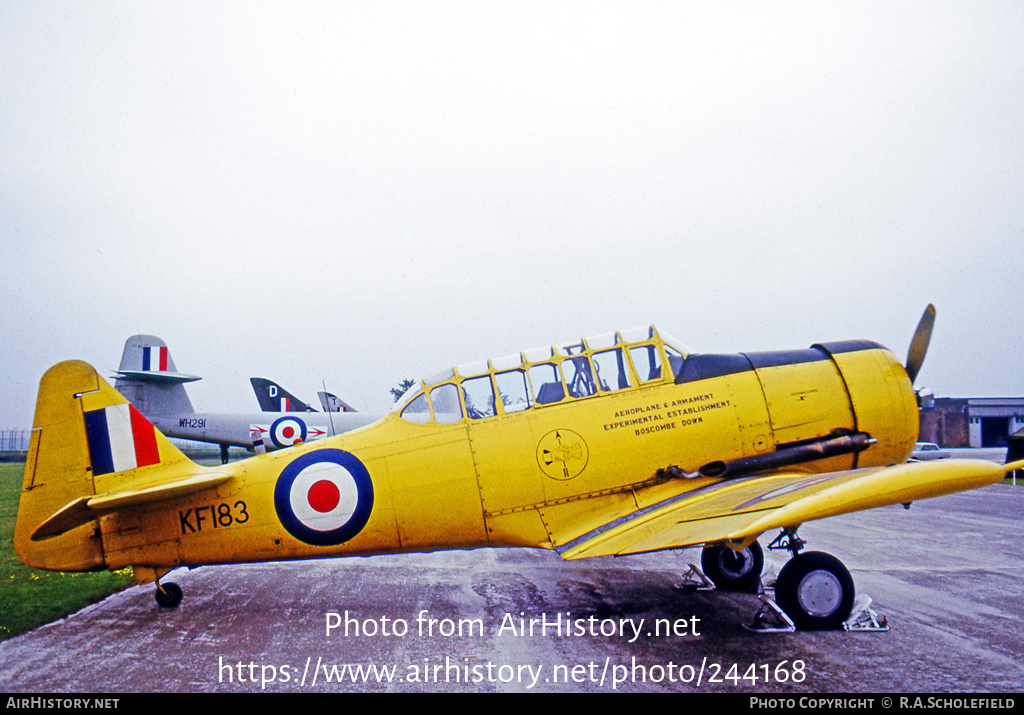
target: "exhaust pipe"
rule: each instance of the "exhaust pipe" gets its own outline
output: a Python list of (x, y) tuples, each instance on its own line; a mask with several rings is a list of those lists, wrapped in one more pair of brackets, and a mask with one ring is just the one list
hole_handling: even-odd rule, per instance
[(773, 452), (728, 460), (719, 460), (707, 463), (694, 472), (686, 472), (676, 467), (670, 467), (659, 471), (659, 475), (679, 478), (713, 477), (727, 479), (818, 460), (835, 456), (860, 452), (878, 441), (864, 432), (834, 434), (834, 435), (810, 441), (780, 446)]

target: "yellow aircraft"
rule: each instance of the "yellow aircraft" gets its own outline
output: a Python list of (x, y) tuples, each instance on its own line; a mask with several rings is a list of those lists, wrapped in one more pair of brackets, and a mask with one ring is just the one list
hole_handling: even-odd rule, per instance
[(912, 383), (924, 356), (935, 313), (929, 305), (913, 342), (905, 368), (887, 349), (868, 341), (832, 342), (792, 351), (733, 354), (694, 354), (654, 327), (621, 332), (450, 369), (420, 382), (392, 412), (371, 425), (337, 436), (209, 469), (192, 463), (86, 363), (71, 360), (50, 368), (41, 381), (15, 534), (16, 552), (26, 565), (50, 570), (81, 571), (133, 567), (138, 583), (155, 582), (160, 605), (178, 606), (181, 588), (161, 578), (181, 566), (489, 547), (536, 547), (556, 550), (564, 559), (640, 553), (703, 544), (702, 567), (719, 589), (747, 589), (759, 582), (764, 555), (756, 539), (769, 530), (781, 530), (772, 546), (793, 552), (777, 579), (776, 601), (801, 629), (837, 628), (850, 614), (855, 589), (848, 570), (832, 555), (802, 551), (796, 528), (806, 521), (863, 509), (904, 503), (987, 485), (1019, 466), (969, 460), (906, 463), (918, 436), (918, 407)]

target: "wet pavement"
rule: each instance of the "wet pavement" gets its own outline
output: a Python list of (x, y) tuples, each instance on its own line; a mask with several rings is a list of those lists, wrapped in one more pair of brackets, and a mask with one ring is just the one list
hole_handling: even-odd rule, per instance
[[(451, 552), (178, 570), (169, 579), (182, 585), (186, 597), (179, 608), (165, 611), (155, 604), (152, 585), (129, 589), (62, 620), (0, 644), (0, 681), (5, 692), (524, 692), (995, 693), (1024, 692), (1021, 627), (1024, 618), (1024, 557), (1021, 547), (1024, 488), (999, 485), (915, 504), (909, 509), (890, 507), (807, 524), (799, 531), (811, 550), (828, 551), (844, 561), (874, 611), (892, 627), (888, 632), (751, 633), (744, 629), (762, 604), (755, 595), (676, 590), (689, 562), (699, 563), (699, 549), (565, 563), (552, 552), (518, 549)], [(770, 580), (785, 561), (786, 553), (767, 552), (765, 580)]]

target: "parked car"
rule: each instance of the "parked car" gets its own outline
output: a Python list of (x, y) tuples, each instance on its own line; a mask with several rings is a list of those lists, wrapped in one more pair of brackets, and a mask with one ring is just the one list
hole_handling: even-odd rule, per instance
[(948, 458), (951, 456), (949, 452), (941, 449), (936, 443), (917, 442), (911, 456), (910, 461), (917, 461)]

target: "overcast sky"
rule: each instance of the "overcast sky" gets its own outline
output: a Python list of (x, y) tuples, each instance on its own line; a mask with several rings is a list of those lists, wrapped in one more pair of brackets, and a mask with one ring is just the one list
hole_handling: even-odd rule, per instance
[(1022, 295), (1024, 216), (1024, 5), (1019, 2), (480, 2), (109, 2), (0, 0), (0, 429), (30, 426), (40, 375), (60, 359), (82, 358), (111, 376), (128, 335), (150, 332), (166, 340), (179, 370), (204, 377), (188, 387), (197, 410), (256, 411), (249, 376), (269, 377), (314, 404), (323, 385), (364, 412), (389, 410), (391, 386), (457, 364), (651, 322), (702, 353), (801, 348), (825, 340), (869, 337), (904, 357), (917, 321), (929, 301), (938, 309), (934, 338), (918, 382), (941, 396), (1024, 396)]

